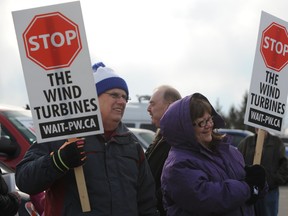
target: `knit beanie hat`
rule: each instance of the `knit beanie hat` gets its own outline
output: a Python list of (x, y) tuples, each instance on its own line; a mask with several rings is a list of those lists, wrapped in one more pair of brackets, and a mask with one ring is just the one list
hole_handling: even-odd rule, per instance
[(116, 74), (112, 69), (107, 67), (101, 62), (100, 62), (98, 63), (97, 63), (92, 66), (93, 72), (94, 80), (96, 87), (98, 96), (107, 91), (108, 90), (112, 89), (117, 88), (121, 89), (125, 91), (128, 97), (129, 97), (129, 93), (127, 85), (124, 79), (123, 79)]

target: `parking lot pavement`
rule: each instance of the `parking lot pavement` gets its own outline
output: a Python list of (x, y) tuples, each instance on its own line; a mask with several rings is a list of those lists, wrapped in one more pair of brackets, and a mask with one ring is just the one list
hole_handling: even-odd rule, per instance
[(279, 207), (279, 212), (278, 216), (287, 216), (288, 214), (288, 185), (286, 186), (281, 186), (280, 189)]

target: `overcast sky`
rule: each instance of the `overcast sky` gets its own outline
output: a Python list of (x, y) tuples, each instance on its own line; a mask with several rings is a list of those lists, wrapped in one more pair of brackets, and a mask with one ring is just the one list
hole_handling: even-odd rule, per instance
[[(163, 84), (168, 84), (177, 88), (183, 97), (195, 92), (200, 92), (207, 96), (214, 105), (218, 101), (225, 113), (232, 105), (239, 107), (242, 101), (244, 93), (249, 90), (261, 13), (262, 10), (288, 22), (287, 10), (288, 6), (288, 0), (240, 0), (141, 0), (80, 0), (92, 64), (101, 60), (108, 66), (112, 68), (127, 81), (132, 100), (136, 101), (136, 95), (151, 94), (154, 88)], [(0, 54), (1, 58), (0, 77), (0, 103), (23, 106), (29, 104), (12, 17), (12, 11), (56, 4), (70, 1), (43, 0), (39, 1), (31, 0), (0, 0), (0, 12), (1, 16), (0, 23)]]

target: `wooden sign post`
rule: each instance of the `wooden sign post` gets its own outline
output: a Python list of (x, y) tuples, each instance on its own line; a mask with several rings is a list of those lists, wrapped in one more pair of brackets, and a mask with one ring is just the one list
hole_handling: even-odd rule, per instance
[[(87, 212), (91, 211), (90, 202), (89, 203), (89, 198), (86, 185), (84, 172), (83, 170), (83, 166), (79, 166), (79, 167), (74, 168), (74, 172), (76, 180), (78, 191), (79, 196), (82, 209), (83, 212)], [(77, 140), (77, 138), (71, 138), (67, 140), (69, 141), (67, 142), (71, 142), (71, 143)]]
[(262, 129), (258, 129), (257, 140), (256, 144), (254, 157), (253, 164), (260, 164), (261, 162), (263, 146), (265, 135), (265, 131)]
[(79, 195), (82, 209), (83, 212), (87, 212), (91, 211), (90, 205), (89, 198), (86, 185), (85, 178), (82, 165), (78, 167), (74, 168), (74, 171), (76, 179), (78, 190)]

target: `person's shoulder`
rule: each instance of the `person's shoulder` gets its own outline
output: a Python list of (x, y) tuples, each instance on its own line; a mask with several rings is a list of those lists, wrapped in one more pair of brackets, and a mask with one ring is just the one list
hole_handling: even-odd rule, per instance
[(284, 144), (279, 136), (273, 134), (269, 134), (270, 139), (275, 143), (278, 143), (280, 145), (284, 145)]
[(134, 133), (127, 128), (124, 124), (120, 124), (116, 130), (116, 132), (114, 136), (115, 140), (120, 144), (130, 144), (135, 145), (139, 144), (141, 146), (138, 139)]
[(257, 145), (256, 144), (255, 139), (256, 139), (255, 135), (250, 135), (242, 139), (239, 143), (237, 147), (238, 150), (243, 153), (247, 147), (248, 145), (253, 146)]

